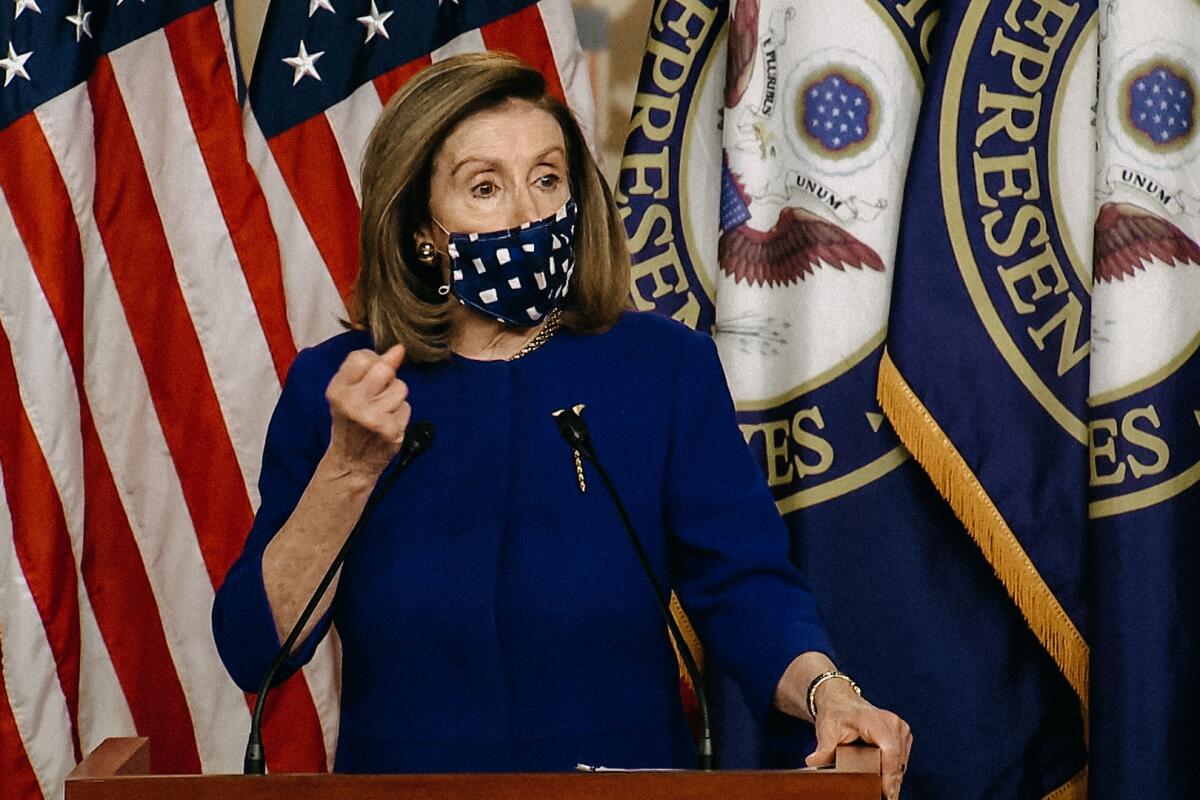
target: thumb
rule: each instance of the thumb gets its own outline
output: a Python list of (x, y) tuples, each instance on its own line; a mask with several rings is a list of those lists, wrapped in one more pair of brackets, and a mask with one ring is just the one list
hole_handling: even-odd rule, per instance
[(836, 743), (831, 742), (826, 744), (818, 744), (817, 748), (809, 755), (805, 759), (806, 766), (811, 767), (827, 766), (832, 764), (834, 760), (834, 754)]
[(395, 370), (399, 369), (404, 360), (406, 351), (403, 344), (396, 344), (381, 355), (382, 360)]

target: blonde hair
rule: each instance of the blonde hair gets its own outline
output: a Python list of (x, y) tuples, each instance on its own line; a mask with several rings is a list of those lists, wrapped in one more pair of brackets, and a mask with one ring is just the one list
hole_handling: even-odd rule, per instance
[(361, 170), (360, 270), (354, 289), (351, 323), (370, 331), (379, 350), (403, 342), (409, 359), (424, 363), (448, 358), (452, 332), (449, 302), (435, 291), (442, 278), (436, 267), (423, 266), (416, 260), (414, 232), (430, 219), (428, 203), (433, 165), (443, 143), (459, 124), (477, 112), (492, 109), (511, 99), (525, 100), (555, 117), (564, 136), (571, 193), (579, 207), (575, 246), (575, 272), (562, 308), (562, 327), (575, 332), (599, 332), (611, 326), (628, 304), (630, 264), (624, 229), (612, 198), (573, 115), (562, 102), (547, 93), (544, 76), (512, 55), (490, 52), (455, 56), (430, 66), (411, 79), (387, 104), (368, 139)]

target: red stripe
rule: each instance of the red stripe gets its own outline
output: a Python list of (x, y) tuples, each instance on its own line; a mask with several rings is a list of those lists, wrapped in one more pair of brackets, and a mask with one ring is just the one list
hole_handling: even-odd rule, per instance
[(287, 317), (279, 246), (263, 192), (248, 161), (241, 117), (215, 6), (207, 6), (168, 25), (165, 30), (180, 88), (216, 197), (244, 273), (281, 383), (297, 351)]
[(270, 139), (268, 143), (291, 195), (344, 301), (348, 301), (359, 264), (357, 227), (359, 216), (359, 207), (331, 126), (324, 114), (319, 114)]
[[(215, 7), (207, 6), (168, 25), (165, 31), (184, 100), (216, 195), (249, 286), (281, 383), (297, 350), (287, 318), (279, 246), (262, 189), (248, 161), (239, 108)], [(288, 772), (324, 772), (326, 768), (325, 746), (319, 716), (306, 682), (299, 678), (277, 689), (278, 698), (270, 704), (262, 726), (274, 770)]]
[(541, 72), (547, 82), (547, 92), (566, 103), (565, 95), (558, 73), (558, 68), (539, 8), (535, 3), (506, 17), (483, 26), (480, 30), (487, 49), (510, 52)]
[(75, 562), (63, 509), (48, 465), (21, 401), (10, 341), (0, 325), (0, 431), (0, 467), (11, 513), (14, 548), (46, 633), (70, 719), (72, 743), (77, 761), (81, 757), (78, 728), (80, 649), (80, 624)]
[[(4, 671), (0, 668), (0, 779), (0, 796), (14, 800), (42, 800), (43, 796), (14, 718), (6, 688)], [(3, 637), (0, 637), (0, 660), (3, 656)]]
[(53, 155), (34, 114), (26, 114), (0, 132), (0, 188), (8, 199), (14, 221), (30, 259), (35, 264), (73, 265), (73, 272), (64, 280), (42, 280), (42, 289), (52, 308), (56, 309), (70, 361), (76, 367), (75, 380), (81, 384), (83, 357), (83, 281), (80, 239), (73, 209)]
[[(199, 772), (200, 763), (189, 710), (173, 664), (149, 581), (97, 433), (83, 385), (82, 283), (83, 261), (78, 232), (67, 188), (39, 126), (21, 124), (21, 129), (4, 134), (12, 138), (0, 147), (0, 179), (7, 195), (16, 201), (10, 208), (62, 335), (73, 368), (80, 405), (83, 448), (85, 516), (81, 569), (105, 644), (139, 732), (157, 741), (171, 741), (172, 747), (153, 748), (152, 757), (157, 772)], [(53, 230), (35, 224), (40, 219), (57, 220)]]
[(253, 516), (238, 464), (203, 355), (177, 279), (171, 255), (127, 110), (107, 57), (98, 60), (87, 83), (94, 114), (95, 148), (97, 154), (94, 213), (118, 294), (149, 385), (151, 398), (182, 486), (184, 498), (198, 538), (200, 549), (214, 587), (219, 583), (240, 550), (240, 535), (249, 528)]
[(410, 79), (417, 73), (432, 63), (432, 59), (429, 55), (425, 55), (393, 69), (373, 80), (376, 89), (382, 103), (386, 104), (395, 93)]
[(148, 736), (152, 741), (170, 744), (151, 748), (151, 770), (157, 774), (198, 773), (201, 767), (191, 714), (172, 659), (153, 592), (99, 440), (89, 408), (84, 405), (81, 423), (84, 446), (85, 482), (85, 539), (82, 566), (85, 583), (108, 651), (139, 735)]
[[(213, 585), (219, 584), (240, 549), (252, 515), (236, 458), (207, 369), (201, 348), (178, 284), (166, 238), (126, 109), (107, 58), (99, 59), (88, 82), (95, 118), (97, 161), (95, 215), (110, 263), (110, 267), (150, 388), (151, 397), (177, 472)], [(294, 744), (281, 746), (275, 765), (282, 769), (323, 770), (325, 750), (315, 709), (304, 682), (293, 682), (280, 696), (290, 698), (266, 724), (265, 736), (293, 736)]]

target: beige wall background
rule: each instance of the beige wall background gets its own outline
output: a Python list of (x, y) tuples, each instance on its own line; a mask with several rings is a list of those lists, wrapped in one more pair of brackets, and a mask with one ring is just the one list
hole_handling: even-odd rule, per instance
[[(587, 54), (597, 101), (597, 118), (602, 166), (610, 184), (614, 184), (629, 120), (652, 7), (652, 0), (574, 0), (575, 8), (603, 26), (607, 47)], [(269, 0), (234, 0), (237, 45), (247, 81), (252, 73), (255, 55)]]

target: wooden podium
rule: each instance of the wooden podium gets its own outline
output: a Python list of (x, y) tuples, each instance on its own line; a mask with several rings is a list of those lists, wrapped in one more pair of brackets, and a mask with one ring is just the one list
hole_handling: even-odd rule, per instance
[(880, 752), (873, 747), (839, 746), (834, 769), (806, 771), (734, 771), (705, 773), (696, 771), (556, 773), (535, 774), (340, 775), (336, 774), (212, 775), (149, 775), (149, 741), (145, 738), (111, 738), (104, 741), (74, 769), (65, 782), (66, 800), (276, 800), (378, 800), (394, 798), (409, 800), (605, 800), (616, 798), (627, 800), (880, 800)]

